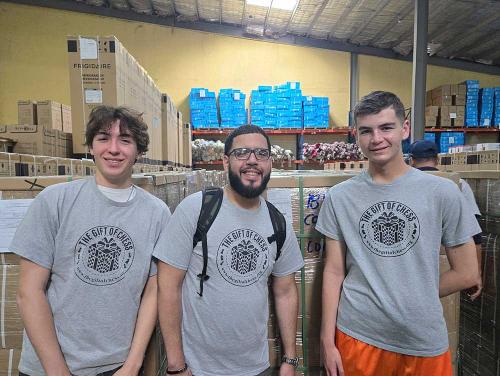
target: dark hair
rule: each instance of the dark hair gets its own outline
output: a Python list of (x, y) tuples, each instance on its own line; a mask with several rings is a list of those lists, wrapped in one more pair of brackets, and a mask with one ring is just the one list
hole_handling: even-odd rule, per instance
[(353, 112), (353, 119), (356, 126), (358, 117), (369, 115), (376, 114), (387, 108), (392, 107), (394, 110), (397, 118), (403, 123), (405, 119), (405, 113), (404, 106), (399, 98), (394, 93), (383, 91), (375, 91), (361, 98), (361, 99), (355, 106)]
[(110, 127), (112, 122), (118, 119), (120, 120), (120, 130), (123, 131), (124, 127), (130, 132), (137, 145), (138, 154), (143, 154), (148, 151), (149, 137), (147, 130), (147, 125), (142, 118), (142, 114), (132, 109), (126, 107), (98, 106), (91, 111), (86, 128), (85, 139), (85, 145), (91, 148), (94, 137), (102, 130)]
[(225, 140), (224, 155), (228, 155), (231, 150), (234, 138), (241, 135), (248, 134), (260, 134), (264, 136), (267, 142), (269, 151), (271, 148), (271, 143), (268, 135), (264, 131), (263, 129), (258, 126), (254, 125), (244, 125), (235, 129), (229, 134)]

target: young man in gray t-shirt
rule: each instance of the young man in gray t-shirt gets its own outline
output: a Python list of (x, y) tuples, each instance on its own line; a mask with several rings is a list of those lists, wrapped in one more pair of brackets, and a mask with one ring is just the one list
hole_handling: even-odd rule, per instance
[[(430, 375), (451, 376), (451, 364), (446, 327), (439, 298), (475, 285), (479, 278), (474, 246), (471, 236), (480, 230), (456, 184), (449, 180), (425, 173), (405, 165), (402, 153), (402, 141), (409, 136), (409, 123), (404, 118), (404, 108), (399, 98), (389, 92), (374, 92), (361, 99), (354, 109), (357, 142), (370, 163), (368, 171), (331, 188), (321, 208), (316, 228), (326, 236), (321, 339), (327, 375), (360, 375), (365, 376), (398, 375), (426, 376)], [(452, 269), (439, 276), (439, 251), (443, 243)]]
[(286, 223), (286, 237), (278, 259), (276, 243), (268, 238), (274, 233), (269, 212), (265, 200), (259, 196), (265, 189), (271, 173), (270, 140), (261, 128), (248, 125), (236, 129), (226, 139), (225, 146), (224, 167), (230, 182), (224, 189), (221, 207), (207, 234), (208, 263), (207, 270), (208, 279), (204, 280), (203, 290), (200, 290), (200, 273), (203, 268), (202, 241), (193, 250), (193, 241), (202, 204), (201, 192), (192, 195), (183, 200), (174, 213), (167, 232), (160, 239), (162, 246), (155, 249), (154, 256), (158, 258), (159, 308), (159, 317), (168, 360), (167, 374), (175, 374), (203, 376), (253, 376), (270, 374), (269, 352), (267, 339), (268, 305), (268, 280), (271, 275), (276, 311), (285, 357), (280, 370), (280, 376), (291, 376), (295, 374), (296, 358), (296, 323), (298, 308), (298, 294), (293, 275), (304, 264), (291, 223)]
[(157, 247), (160, 234), (165, 230), (170, 213), (164, 202), (132, 184), (132, 167), (139, 155), (147, 151), (149, 139), (146, 125), (137, 113), (126, 108), (101, 106), (92, 111), (86, 130), (86, 142), (98, 168), (95, 177), (47, 187), (37, 196), (17, 230), (10, 249), (21, 256), (18, 304), (25, 327), (19, 372), (31, 376), (56, 375), (64, 376), (127, 375), (139, 375), (145, 352), (157, 318), (157, 294), (156, 267), (152, 260), (153, 250)]

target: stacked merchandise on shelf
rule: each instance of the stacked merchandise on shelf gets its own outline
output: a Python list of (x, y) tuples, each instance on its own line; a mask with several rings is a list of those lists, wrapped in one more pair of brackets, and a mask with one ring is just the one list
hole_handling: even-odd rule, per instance
[(444, 127), (464, 127), (464, 122), (466, 95), (466, 85), (462, 84), (448, 84), (437, 87), (431, 90), (426, 93), (425, 127), (433, 127), (437, 126)]
[(224, 153), (224, 143), (219, 140), (216, 141), (200, 139), (195, 139), (197, 140), (192, 141), (192, 148), (193, 162), (203, 162), (218, 161), (223, 159)]
[(492, 124), (493, 116), (494, 94), (494, 88), (483, 88), (479, 90), (480, 105), (479, 108), (480, 119), (479, 124), (480, 127), (490, 127)]
[(273, 129), (277, 128), (277, 94), (272, 90), (272, 86), (259, 86), (257, 91), (252, 89), (250, 103), (250, 113), (251, 123), (260, 127)]
[(478, 107), (479, 97), (479, 80), (467, 80), (464, 82), (466, 86), (465, 121), (465, 126), (470, 127), (474, 127), (478, 125), (479, 115)]
[(447, 153), (450, 147), (464, 145), (465, 141), (465, 136), (463, 132), (442, 132), (439, 136), (439, 145), (438, 143), (440, 153)]
[(363, 155), (358, 145), (354, 143), (348, 143), (340, 141), (340, 142), (329, 143), (303, 144), (303, 160), (314, 160), (322, 163), (326, 161), (357, 161), (363, 159)]
[(271, 148), (271, 154), (273, 161), (274, 162), (278, 162), (291, 161), (295, 158), (291, 150), (282, 148), (278, 145), (272, 145)]
[(498, 128), (500, 128), (500, 87), (495, 87), (494, 90), (494, 106), (493, 123), (492, 125)]
[(432, 132), (425, 132), (424, 135), (424, 140), (430, 141), (436, 143), (436, 133)]
[(324, 129), (328, 128), (329, 122), (329, 101), (328, 97), (318, 97), (306, 96), (303, 101), (304, 115), (304, 128), (320, 128)]
[(480, 223), (482, 230), (482, 261), (483, 289), (482, 293), (475, 301), (471, 301), (466, 293), (462, 293), (460, 303), (459, 356), (462, 376), (483, 375), (498, 375), (500, 371), (500, 349), (498, 345), (498, 323), (500, 319), (498, 276), (500, 272), (498, 258), (500, 251), (500, 211), (498, 205), (500, 198), (500, 181), (497, 174), (495, 179), (488, 177), (486, 173), (478, 172), (476, 176), (466, 178), (474, 193), (475, 198), (481, 213)]
[(259, 86), (257, 90), (252, 90), (251, 95), (251, 108), (250, 115), (252, 124), (271, 129), (282, 128), (302, 128), (302, 118), (303, 114), (302, 103), (302, 93), (299, 82), (288, 82), (282, 85), (270, 86)]
[(299, 82), (288, 82), (285, 84), (274, 86), (274, 91), (276, 94), (276, 103), (277, 125), (278, 128), (302, 128), (302, 93)]
[(215, 93), (203, 88), (192, 88), (189, 97), (190, 103), (191, 123), (194, 129), (205, 128), (218, 128), (219, 126)]
[(219, 92), (219, 106), (221, 123), (221, 127), (238, 127), (247, 123), (247, 118), (245, 106), (246, 95), (239, 90), (238, 89), (227, 89), (221, 89)]

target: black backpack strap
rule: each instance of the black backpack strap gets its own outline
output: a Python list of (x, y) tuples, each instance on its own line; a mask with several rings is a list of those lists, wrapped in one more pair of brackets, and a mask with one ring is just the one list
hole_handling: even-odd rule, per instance
[(223, 197), (223, 192), (222, 188), (210, 187), (203, 190), (202, 197), (202, 204), (199, 217), (198, 219), (196, 231), (193, 238), (193, 248), (197, 245), (199, 241), (202, 241), (203, 265), (202, 272), (197, 276), (200, 280), (200, 290), (198, 294), (203, 297), (203, 283), (210, 278), (206, 273), (207, 271), (208, 256), (207, 233), (209, 230), (219, 211)]
[(272, 236), (268, 237), (268, 242), (271, 243), (275, 241), (277, 245), (277, 249), (276, 260), (280, 257), (282, 248), (284, 244), (286, 237), (286, 221), (284, 216), (273, 204), (266, 200), (266, 202), (269, 212), (274, 232)]

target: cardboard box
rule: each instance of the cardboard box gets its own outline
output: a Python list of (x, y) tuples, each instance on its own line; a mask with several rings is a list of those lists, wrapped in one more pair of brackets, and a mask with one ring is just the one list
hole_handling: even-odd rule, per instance
[(14, 147), (14, 153), (50, 156), (56, 156), (56, 131), (39, 125), (14, 125), (10, 126), (7, 126), (7, 136), (17, 142)]
[(434, 116), (427, 116), (426, 114), (425, 119), (425, 127), (436, 127), (438, 124), (438, 118)]
[(18, 124), (37, 124), (37, 109), (36, 102), (29, 100), (18, 100)]
[(171, 98), (166, 94), (162, 94), (162, 99), (161, 110), (162, 114), (161, 121), (162, 146), (163, 164), (168, 165), (175, 166), (178, 159), (177, 120), (177, 110)]
[(431, 117), (435, 117), (439, 116), (439, 106), (427, 106), (425, 109), (425, 115)]
[(66, 158), (72, 157), (73, 151), (72, 134), (63, 132), (61, 131), (57, 131), (56, 136), (56, 155), (57, 157)]
[(73, 143), (73, 153), (81, 155), (88, 151), (84, 144), (85, 127), (92, 109), (101, 105), (119, 106), (123, 105), (130, 107), (143, 114), (143, 118), (147, 125), (151, 143), (149, 150), (144, 157), (151, 160), (163, 161), (161, 153), (162, 149), (161, 130), (161, 93), (151, 78), (135, 59), (113, 35), (106, 37), (68, 37), (67, 43), (69, 59), (69, 64)]
[(62, 128), (63, 132), (72, 134), (72, 120), (71, 115), (72, 117), (71, 110), (71, 106), (65, 105), (66, 104), (61, 104), (61, 110)]
[(0, 311), (0, 320), (2, 323), (0, 330), (0, 335), (2, 339), (2, 347), (7, 349), (14, 348), (21, 348), (23, 332), (24, 327), (17, 307), (16, 296), (18, 287), (19, 273), (19, 265), (8, 265), (4, 264), (0, 269), (0, 281), (2, 289), (1, 304), (2, 308)]
[(19, 371), (18, 370), (18, 365), (20, 360), (21, 350), (22, 349), (17, 348), (13, 349), (0, 349), (0, 376), (11, 376), (18, 375)]
[(37, 113), (38, 125), (44, 126), (48, 129), (53, 129), (57, 130), (62, 131), (62, 120), (61, 103), (50, 100), (46, 100), (42, 101), (37, 101)]
[(178, 142), (177, 140), (178, 146), (178, 155), (177, 166), (183, 167), (185, 165), (184, 162), (184, 133), (183, 126), (182, 113), (178, 111), (177, 118), (177, 128)]

